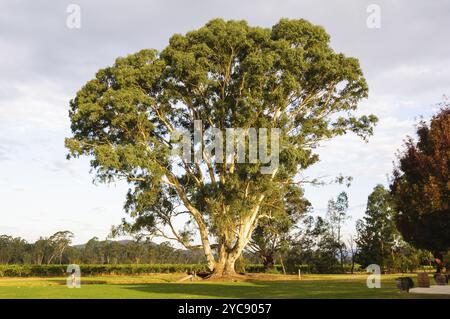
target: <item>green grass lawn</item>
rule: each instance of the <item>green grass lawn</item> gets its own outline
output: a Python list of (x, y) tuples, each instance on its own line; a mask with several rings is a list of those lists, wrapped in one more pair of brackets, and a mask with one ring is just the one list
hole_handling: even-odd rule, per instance
[[(185, 274), (156, 274), (143, 276), (110, 276), (82, 278), (82, 285), (80, 289), (74, 288), (70, 289), (65, 286), (65, 278), (0, 278), (0, 298), (140, 298), (161, 298), (165, 299), (174, 298), (450, 298), (450, 296), (408, 294), (399, 292), (395, 285), (394, 279), (400, 275), (382, 275), (382, 287), (378, 289), (367, 289), (366, 284), (367, 275), (308, 275), (299, 280), (294, 276), (270, 275), (256, 275), (248, 280), (240, 282), (219, 282), (215, 281), (177, 282)], [(415, 274), (410, 276), (415, 278)]]

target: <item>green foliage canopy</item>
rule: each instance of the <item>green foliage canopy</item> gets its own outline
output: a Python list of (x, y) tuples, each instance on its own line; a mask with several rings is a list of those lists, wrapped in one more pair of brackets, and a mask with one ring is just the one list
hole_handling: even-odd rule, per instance
[[(118, 179), (125, 179), (131, 184), (125, 207), (136, 222), (134, 229), (143, 228), (164, 237), (177, 240), (187, 247), (193, 247), (192, 230), (178, 231), (171, 221), (181, 214), (188, 214), (199, 235), (211, 269), (221, 272), (225, 267), (230, 272), (261, 218), (272, 218), (268, 207), (282, 198), (294, 187), (301, 187), (293, 182), (296, 173), (318, 161), (318, 155), (313, 152), (320, 142), (352, 131), (365, 139), (370, 135), (377, 119), (374, 115), (356, 117), (354, 113), (360, 100), (367, 97), (368, 88), (357, 59), (333, 51), (329, 44), (329, 36), (322, 27), (314, 25), (304, 20), (281, 20), (271, 28), (251, 27), (244, 21), (226, 21), (216, 18), (199, 29), (183, 35), (176, 34), (171, 37), (168, 46), (160, 52), (147, 49), (117, 60), (114, 65), (100, 70), (93, 79), (84, 85), (71, 102), (70, 115), (73, 136), (65, 140), (71, 157), (86, 155), (91, 157), (91, 165), (99, 182), (108, 182)], [(273, 174), (260, 174), (261, 163), (217, 163), (214, 157), (190, 163), (175, 159), (169, 155), (174, 145), (169, 137), (178, 129), (192, 131), (194, 120), (202, 120), (203, 130), (214, 127), (223, 131), (227, 128), (281, 128), (279, 167)], [(218, 260), (212, 255), (212, 240), (218, 248)], [(285, 204), (278, 206), (281, 212), (286, 211)]]

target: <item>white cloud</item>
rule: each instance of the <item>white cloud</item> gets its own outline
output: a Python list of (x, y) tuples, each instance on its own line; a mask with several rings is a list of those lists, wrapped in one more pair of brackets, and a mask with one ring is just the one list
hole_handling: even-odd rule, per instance
[(29, 130), (60, 130), (66, 128), (68, 124), (68, 103), (70, 98), (62, 90), (61, 86), (54, 82), (47, 79), (35, 79), (34, 81), (26, 83), (8, 83), (2, 80), (1, 85), (5, 91), (7, 89), (14, 92), (14, 95), (3, 97), (0, 101), (0, 129), (4, 130), (6, 128), (28, 131)]

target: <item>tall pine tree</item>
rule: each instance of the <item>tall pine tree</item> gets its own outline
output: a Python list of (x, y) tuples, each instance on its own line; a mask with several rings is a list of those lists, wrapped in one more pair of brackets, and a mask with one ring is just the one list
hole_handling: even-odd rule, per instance
[(382, 270), (392, 268), (394, 261), (394, 255), (396, 243), (401, 239), (395, 226), (395, 222), (393, 216), (392, 200), (389, 191), (381, 185), (377, 185), (369, 196), (367, 201), (366, 216), (356, 222), (357, 234), (356, 243), (359, 248), (355, 257), (356, 262), (360, 263), (364, 268), (371, 264), (379, 264)]

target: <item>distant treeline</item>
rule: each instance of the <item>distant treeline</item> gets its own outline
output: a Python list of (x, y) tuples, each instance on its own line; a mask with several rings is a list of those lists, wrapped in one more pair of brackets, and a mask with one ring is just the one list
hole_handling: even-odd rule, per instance
[(90, 240), (85, 244), (72, 246), (71, 241), (73, 234), (67, 231), (61, 231), (47, 238), (42, 237), (34, 243), (29, 243), (23, 238), (4, 235), (0, 235), (0, 264), (16, 264), (39, 265), (64, 264), (132, 264), (201, 264), (205, 262), (205, 258), (202, 251), (192, 251), (174, 248), (169, 242), (165, 242), (158, 244), (152, 242), (135, 240), (116, 241), (106, 240), (100, 240), (95, 237)]
[[(206, 260), (202, 250), (188, 250), (175, 248), (168, 241), (158, 244), (145, 240), (124, 240), (120, 241), (100, 240), (96, 236), (83, 245), (72, 245), (73, 234), (68, 231), (60, 231), (49, 237), (42, 237), (34, 243), (29, 243), (24, 238), (0, 235), (0, 266), (0, 276), (32, 276), (61, 275), (65, 273), (65, 265), (72, 264), (82, 265), (82, 271), (85, 275), (108, 274), (128, 274), (184, 272), (206, 270)], [(274, 253), (274, 265), (270, 268), (262, 264), (264, 260), (259, 254), (248, 251), (236, 262), (236, 270), (240, 272), (281, 272), (296, 274), (299, 270), (303, 273), (338, 273), (363, 271), (366, 265), (358, 263), (362, 258), (354, 258), (355, 254), (351, 251), (343, 249), (344, 259), (342, 265), (337, 256), (339, 246), (330, 234), (326, 221), (319, 218), (307, 220), (310, 225), (296, 240), (292, 240), (288, 248)], [(403, 272), (431, 266), (427, 253), (410, 248), (401, 246), (391, 251), (392, 265), (388, 268), (392, 272), (398, 271)]]

